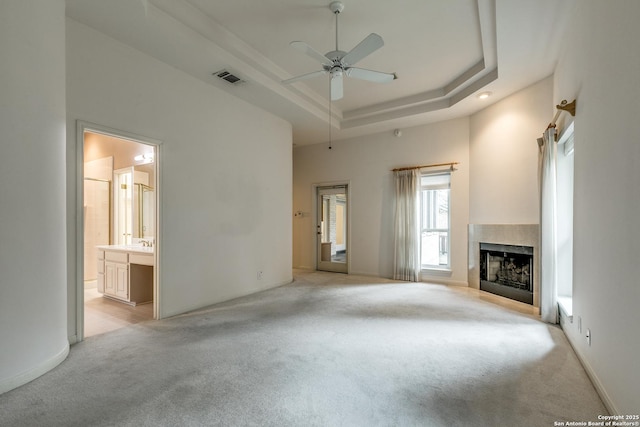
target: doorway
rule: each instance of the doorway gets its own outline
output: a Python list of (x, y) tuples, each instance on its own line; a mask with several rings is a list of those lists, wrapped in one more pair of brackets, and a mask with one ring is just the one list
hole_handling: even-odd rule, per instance
[(78, 259), (77, 326), (77, 340), (111, 331), (136, 323), (158, 318), (158, 261), (157, 250), (158, 196), (158, 169), (156, 160), (159, 143), (98, 126), (84, 123), (78, 123), (78, 143), (80, 184), (78, 202), (82, 220), (78, 222), (79, 245), (83, 245), (82, 257)]
[(317, 258), (317, 270), (333, 272), (348, 273), (348, 259), (349, 255), (348, 246), (348, 184), (325, 187), (317, 187), (317, 212), (316, 216)]

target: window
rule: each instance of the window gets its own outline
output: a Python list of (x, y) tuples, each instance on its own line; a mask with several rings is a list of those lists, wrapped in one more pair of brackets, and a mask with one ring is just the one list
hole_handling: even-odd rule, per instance
[(421, 238), (421, 265), (423, 269), (442, 269), (449, 268), (450, 262), (450, 172), (445, 173), (429, 174), (422, 175), (421, 180), (420, 204)]
[[(557, 292), (560, 302), (560, 297), (571, 299), (573, 290), (573, 215), (574, 185), (574, 144), (573, 123), (571, 123), (561, 135), (558, 142), (556, 172), (557, 170), (556, 193), (557, 206), (556, 229), (557, 259)], [(565, 311), (570, 315), (570, 310), (565, 307)]]

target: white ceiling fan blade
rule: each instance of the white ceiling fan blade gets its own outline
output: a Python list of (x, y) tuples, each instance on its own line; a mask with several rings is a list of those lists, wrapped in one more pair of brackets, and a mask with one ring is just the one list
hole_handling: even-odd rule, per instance
[(282, 83), (287, 84), (293, 83), (302, 80), (304, 80), (312, 78), (323, 75), (327, 73), (327, 71), (323, 70), (318, 70), (320, 71), (316, 71), (302, 75), (285, 80), (282, 81)]
[(291, 46), (305, 54), (315, 59), (322, 64), (328, 64), (329, 66), (333, 62), (325, 56), (314, 49), (306, 43), (302, 41), (294, 41), (290, 43)]
[(372, 33), (368, 36), (342, 58), (343, 65), (353, 65), (376, 50), (382, 47), (384, 44), (382, 37), (374, 33)]
[(335, 101), (343, 98), (343, 75), (340, 71), (340, 73), (336, 73), (332, 74), (330, 82), (331, 88), (331, 101)]
[(359, 68), (351, 67), (346, 69), (346, 72), (349, 77), (365, 80), (378, 83), (386, 83), (390, 82), (396, 78), (395, 74), (391, 73), (385, 73), (377, 71), (370, 70)]

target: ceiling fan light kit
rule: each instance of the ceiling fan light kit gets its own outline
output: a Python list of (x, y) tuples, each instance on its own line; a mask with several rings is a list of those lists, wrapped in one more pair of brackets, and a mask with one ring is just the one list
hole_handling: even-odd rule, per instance
[(374, 33), (370, 34), (348, 53), (338, 49), (338, 16), (344, 9), (344, 4), (339, 1), (330, 2), (329, 9), (336, 15), (336, 38), (335, 49), (323, 55), (303, 41), (294, 41), (290, 43), (291, 46), (321, 63), (323, 69), (284, 80), (283, 83), (288, 84), (322, 75), (330, 74), (331, 96), (331, 101), (340, 100), (343, 96), (343, 77), (345, 76), (378, 83), (387, 83), (397, 78), (395, 74), (353, 67), (358, 62), (384, 45), (382, 37)]

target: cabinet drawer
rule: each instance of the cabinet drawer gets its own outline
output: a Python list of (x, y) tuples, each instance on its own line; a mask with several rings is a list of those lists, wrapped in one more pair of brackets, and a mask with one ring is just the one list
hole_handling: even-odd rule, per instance
[(106, 261), (110, 261), (122, 263), (128, 263), (128, 253), (124, 252), (116, 252), (106, 251), (105, 254), (105, 259)]
[(129, 263), (132, 264), (137, 264), (142, 265), (153, 266), (154, 264), (154, 256), (152, 255), (140, 254), (132, 253), (130, 254), (129, 255)]

